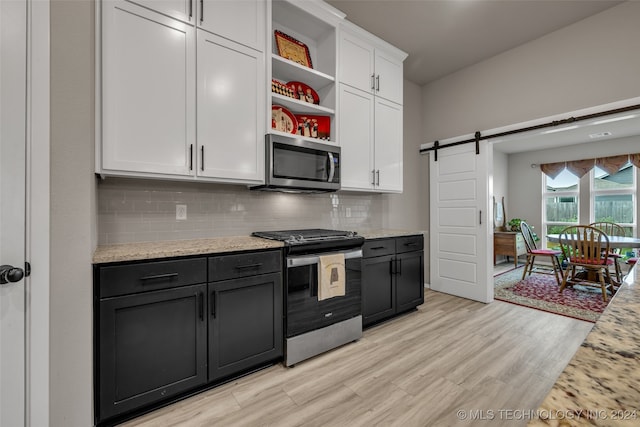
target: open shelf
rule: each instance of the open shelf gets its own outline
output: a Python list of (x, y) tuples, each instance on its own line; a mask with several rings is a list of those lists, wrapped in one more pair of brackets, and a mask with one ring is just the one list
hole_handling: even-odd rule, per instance
[(329, 115), (333, 115), (335, 112), (335, 110), (318, 105), (309, 103), (302, 101), (289, 97), (283, 95), (272, 93), (272, 105), (278, 104), (283, 106), (295, 113), (324, 114)]

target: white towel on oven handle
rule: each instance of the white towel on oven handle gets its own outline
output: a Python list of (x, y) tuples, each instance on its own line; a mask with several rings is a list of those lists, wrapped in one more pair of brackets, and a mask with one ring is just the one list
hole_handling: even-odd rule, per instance
[(318, 301), (339, 296), (345, 296), (345, 258), (343, 253), (323, 255), (319, 258), (318, 270)]

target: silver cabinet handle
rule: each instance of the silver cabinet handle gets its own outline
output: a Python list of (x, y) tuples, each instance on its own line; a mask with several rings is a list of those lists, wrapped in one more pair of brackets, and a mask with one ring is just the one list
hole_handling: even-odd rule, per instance
[(375, 90), (375, 73), (371, 75), (371, 89), (374, 90)]
[(372, 170), (372, 180), (371, 184), (375, 186), (375, 170)]
[(190, 21), (193, 15), (193, 0), (189, 0), (189, 19)]
[(204, 19), (204, 0), (200, 0), (200, 22), (203, 23)]
[(380, 77), (378, 74), (376, 77), (376, 91), (380, 92)]
[(204, 146), (201, 146), (201, 171), (203, 171), (205, 170), (204, 157)]
[(380, 184), (380, 170), (377, 170), (376, 173), (376, 185), (379, 186)]

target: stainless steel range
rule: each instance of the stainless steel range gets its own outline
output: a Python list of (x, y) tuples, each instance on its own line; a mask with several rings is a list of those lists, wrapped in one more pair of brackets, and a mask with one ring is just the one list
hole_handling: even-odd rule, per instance
[[(285, 365), (289, 366), (339, 346), (358, 339), (362, 336), (361, 296), (361, 279), (362, 245), (365, 239), (353, 232), (321, 229), (254, 232), (254, 236), (285, 242), (284, 272), (285, 342)], [(344, 257), (344, 295), (319, 300), (319, 264), (322, 257), (341, 253)]]

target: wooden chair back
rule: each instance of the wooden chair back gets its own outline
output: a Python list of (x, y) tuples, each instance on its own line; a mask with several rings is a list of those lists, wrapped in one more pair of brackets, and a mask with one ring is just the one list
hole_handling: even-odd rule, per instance
[(563, 255), (570, 263), (588, 267), (601, 267), (607, 265), (607, 259), (610, 250), (609, 243), (609, 239), (606, 233), (596, 227), (584, 225), (566, 227), (560, 234), (559, 241)]
[(590, 224), (590, 226), (597, 228), (605, 233), (609, 236), (621, 236), (623, 237), (627, 235), (626, 231), (623, 227), (618, 224), (610, 222), (595, 222)]
[(521, 230), (527, 250), (529, 253), (537, 249), (537, 247), (533, 233), (529, 225), (525, 222), (521, 220), (520, 226)]

